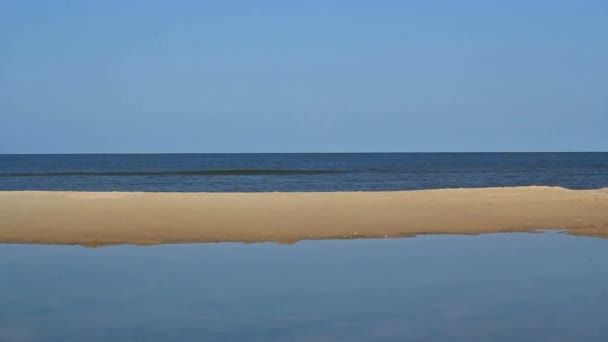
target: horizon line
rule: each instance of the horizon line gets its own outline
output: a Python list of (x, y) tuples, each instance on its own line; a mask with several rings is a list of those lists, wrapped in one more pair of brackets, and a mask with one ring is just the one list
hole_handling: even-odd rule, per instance
[(353, 151), (347, 152), (338, 152), (334, 151), (330, 152), (65, 152), (19, 153), (0, 153), (0, 155), (143, 155), (180, 154), (463, 154), (470, 153), (474, 154), (493, 153), (531, 153), (608, 153), (608, 151), (557, 151), (552, 151), (379, 151), (357, 152)]

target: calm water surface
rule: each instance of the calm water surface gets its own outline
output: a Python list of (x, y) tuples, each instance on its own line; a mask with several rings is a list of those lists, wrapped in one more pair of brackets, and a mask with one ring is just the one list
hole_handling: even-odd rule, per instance
[(310, 341), (608, 341), (608, 240), (574, 237), (556, 233), (537, 234), (500, 234), (477, 236), (426, 236), (408, 239), (334, 241), (307, 241), (288, 246), (273, 244), (194, 244), (145, 247), (119, 246), (94, 249), (68, 246), (0, 245), (0, 341)]
[(82, 155), (0, 155), (0, 190), (73, 190), (96, 191), (182, 191), (187, 192), (210, 191), (245, 191), (249, 192), (268, 191), (337, 191), (400, 190), (443, 188), (542, 185), (559, 186), (575, 189), (584, 189), (608, 187), (608, 153), (349, 153), (345, 154), (114, 154)]

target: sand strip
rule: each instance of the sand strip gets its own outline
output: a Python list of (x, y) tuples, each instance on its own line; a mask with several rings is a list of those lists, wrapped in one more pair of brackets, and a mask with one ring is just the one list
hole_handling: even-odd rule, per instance
[(237, 241), (242, 242), (256, 242), (273, 241), (287, 243), (308, 239), (376, 238), (413, 236), (419, 234), (473, 234), (514, 231), (533, 231), (537, 229), (567, 229), (570, 234), (600, 237), (608, 237), (608, 188), (593, 190), (570, 190), (554, 187), (514, 187), (508, 188), (454, 189), (386, 192), (268, 193), (146, 193), (124, 192), (62, 192), (32, 191), (0, 192), (0, 243), (77, 244), (91, 246), (114, 244), (142, 244)]

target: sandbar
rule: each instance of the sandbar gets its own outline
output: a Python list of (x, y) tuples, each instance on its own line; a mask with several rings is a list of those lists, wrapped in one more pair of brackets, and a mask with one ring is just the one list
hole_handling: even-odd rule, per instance
[(8, 191), (0, 192), (0, 243), (73, 244), (87, 246), (122, 244), (146, 245), (168, 243), (223, 242), (268, 242), (293, 243), (301, 240), (406, 237), (424, 234), (476, 234), (502, 232), (532, 232), (543, 229), (562, 229), (569, 234), (608, 238), (608, 188), (589, 190), (571, 190), (558, 187), (529, 186), (525, 187), (429, 190), (382, 192), (294, 192), (258, 193), (187, 193)]

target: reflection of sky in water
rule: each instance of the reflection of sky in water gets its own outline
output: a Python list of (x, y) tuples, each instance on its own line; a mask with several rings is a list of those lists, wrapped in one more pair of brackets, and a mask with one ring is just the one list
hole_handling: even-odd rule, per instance
[(608, 309), (608, 240), (574, 237), (553, 233), (540, 234), (501, 234), (477, 236), (425, 236), (409, 239), (335, 241), (308, 241), (289, 246), (273, 244), (200, 244), (145, 247), (122, 246), (93, 249), (65, 246), (0, 245), (0, 340), (91, 341), (120, 340), (148, 341), (255, 340), (364, 340), (539, 341), (607, 341), (608, 335), (605, 313)]

